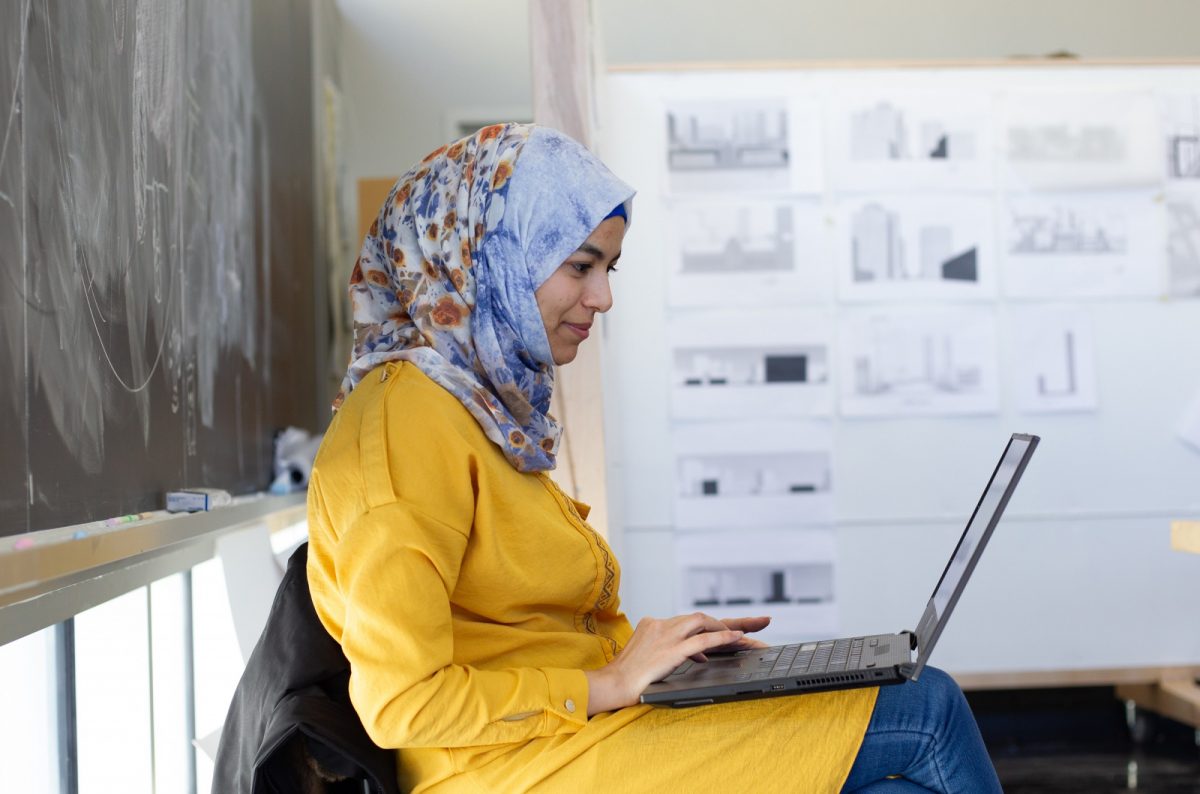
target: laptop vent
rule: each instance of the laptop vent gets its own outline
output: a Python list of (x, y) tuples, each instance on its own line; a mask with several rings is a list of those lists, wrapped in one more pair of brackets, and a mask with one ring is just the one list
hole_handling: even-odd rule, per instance
[(870, 678), (869, 674), (862, 672), (852, 672), (850, 673), (840, 673), (798, 680), (796, 684), (800, 687), (811, 688), (849, 683), (856, 683), (868, 681)]

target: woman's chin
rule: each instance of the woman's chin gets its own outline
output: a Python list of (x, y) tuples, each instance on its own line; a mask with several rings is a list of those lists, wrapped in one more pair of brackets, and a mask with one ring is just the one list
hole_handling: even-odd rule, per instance
[(576, 358), (578, 351), (578, 345), (565, 346), (560, 349), (552, 351), (552, 356), (556, 366), (562, 366), (570, 363)]

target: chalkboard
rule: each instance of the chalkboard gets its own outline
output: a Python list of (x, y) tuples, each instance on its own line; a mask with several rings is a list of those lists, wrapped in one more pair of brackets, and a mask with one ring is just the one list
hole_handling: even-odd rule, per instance
[(0, 281), (0, 534), (20, 533), (161, 507), (165, 489), (203, 485), (242, 493), (264, 489), (270, 480), (272, 434), (285, 425), (315, 426), (316, 330), (313, 266), (312, 90), (309, 4), (300, 1), (202, 0), (16, 0), (0, 4)]

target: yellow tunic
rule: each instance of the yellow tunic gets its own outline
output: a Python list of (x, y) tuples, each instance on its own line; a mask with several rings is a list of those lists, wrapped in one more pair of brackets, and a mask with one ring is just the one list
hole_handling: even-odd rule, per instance
[(350, 696), (369, 734), (379, 746), (399, 748), (400, 784), (415, 791), (457, 792), (584, 791), (614, 788), (630, 792), (732, 790), (837, 792), (847, 775), (870, 717), (877, 690), (865, 689), (676, 710), (639, 705), (587, 718), (586, 671), (609, 663), (633, 632), (617, 601), (620, 572), (610, 548), (585, 522), (586, 506), (571, 501), (545, 475), (517, 473), (458, 401), (410, 363), (390, 363), (370, 373), (340, 408), (327, 433), (309, 484), (309, 581), (318, 616), (351, 661)]

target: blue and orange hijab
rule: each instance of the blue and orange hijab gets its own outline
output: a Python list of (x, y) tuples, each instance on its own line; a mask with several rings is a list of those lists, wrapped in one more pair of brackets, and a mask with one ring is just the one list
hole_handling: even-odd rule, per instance
[(396, 182), (365, 239), (350, 282), (355, 341), (351, 361), (334, 410), (368, 372), (386, 361), (407, 360), (454, 395), (468, 410), (517, 471), (553, 470), (562, 429), (549, 413), (555, 368), (534, 293), (603, 220), (615, 213), (628, 219), (633, 191), (582, 145), (555, 130), (531, 125), (505, 124), (485, 127), (473, 135), (434, 151)]

